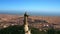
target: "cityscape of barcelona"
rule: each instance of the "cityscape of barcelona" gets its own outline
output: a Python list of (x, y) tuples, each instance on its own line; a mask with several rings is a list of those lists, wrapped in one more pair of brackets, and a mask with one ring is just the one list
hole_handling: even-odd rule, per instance
[(0, 34), (60, 34), (60, 0), (0, 0)]

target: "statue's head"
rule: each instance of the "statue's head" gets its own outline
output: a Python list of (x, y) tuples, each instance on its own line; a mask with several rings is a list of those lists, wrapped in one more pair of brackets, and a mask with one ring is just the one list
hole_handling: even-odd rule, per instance
[(24, 16), (27, 16), (28, 18), (27, 12), (25, 12)]

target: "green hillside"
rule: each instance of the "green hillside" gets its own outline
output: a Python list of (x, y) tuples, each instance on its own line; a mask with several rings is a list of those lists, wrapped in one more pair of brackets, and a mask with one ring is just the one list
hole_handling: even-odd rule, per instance
[[(14, 26), (10, 26), (6, 28), (0, 30), (0, 34), (24, 34), (24, 31), (23, 26), (20, 26), (16, 25)], [(34, 34), (44, 34), (46, 32), (40, 32), (39, 29), (35, 28), (32, 28), (31, 26), (31, 33)]]
[[(10, 26), (6, 28), (0, 29), (0, 34), (24, 34), (24, 31), (23, 26), (16, 25), (14, 26)], [(60, 34), (60, 31), (57, 31), (57, 33), (54, 29), (50, 29), (46, 32), (44, 31), (40, 31), (40, 30), (36, 28), (30, 27), (31, 31), (32, 34)]]

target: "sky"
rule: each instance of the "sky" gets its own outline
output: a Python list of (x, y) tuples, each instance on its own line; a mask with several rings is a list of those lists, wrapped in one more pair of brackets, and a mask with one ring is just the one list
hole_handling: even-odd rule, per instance
[(0, 0), (0, 12), (5, 12), (6, 14), (6, 12), (10, 13), (10, 12), (14, 13), (15, 10), (15, 14), (17, 11), (17, 13), (27, 11), (33, 13), (40, 14), (41, 12), (41, 15), (44, 14), (48, 15), (47, 14), (51, 15), (49, 14), (54, 15), (59, 15), (60, 13), (60, 0)]

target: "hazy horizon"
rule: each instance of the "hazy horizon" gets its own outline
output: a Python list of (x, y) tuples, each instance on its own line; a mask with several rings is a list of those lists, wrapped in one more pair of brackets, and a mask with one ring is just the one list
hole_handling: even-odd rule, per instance
[(30, 15), (33, 16), (60, 16), (60, 13), (55, 12), (57, 13), (56, 14), (52, 12), (53, 13), (48, 13), (41, 11), (40, 12), (38, 11), (33, 12), (32, 10), (31, 12), (29, 11), (0, 11), (0, 14), (6, 14), (17, 15), (22, 15), (26, 12)]

